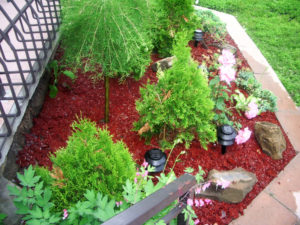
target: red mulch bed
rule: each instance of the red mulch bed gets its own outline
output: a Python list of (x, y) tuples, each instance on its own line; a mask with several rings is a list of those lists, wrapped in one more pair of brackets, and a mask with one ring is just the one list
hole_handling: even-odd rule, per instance
[[(90, 78), (97, 74), (93, 72), (84, 72), (79, 69), (77, 73), (78, 78), (73, 84), (67, 77), (61, 76), (58, 86), (59, 90), (57, 97), (53, 99), (46, 97), (43, 108), (39, 116), (34, 119), (34, 125), (30, 134), (26, 134), (26, 145), (19, 153), (17, 162), (22, 168), (33, 164), (52, 167), (48, 156), (59, 148), (66, 145), (66, 140), (71, 133), (70, 124), (79, 117), (86, 117), (96, 122), (101, 127), (107, 126), (115, 140), (123, 140), (127, 145), (137, 163), (141, 164), (146, 151), (154, 147), (158, 147), (157, 139), (153, 138), (150, 145), (145, 145), (144, 140), (140, 138), (136, 132), (131, 131), (133, 122), (138, 120), (139, 116), (135, 108), (135, 101), (140, 97), (139, 89), (149, 79), (154, 83), (157, 79), (149, 66), (144, 77), (139, 81), (130, 78), (121, 84), (115, 79), (110, 79), (110, 115), (108, 124), (103, 124), (104, 112), (104, 84), (103, 80), (94, 81)], [(286, 135), (287, 147), (283, 154), (283, 160), (274, 160), (262, 152), (252, 132), (251, 139), (244, 144), (229, 146), (225, 155), (221, 155), (221, 147), (217, 144), (210, 144), (207, 151), (202, 148), (198, 141), (194, 140), (186, 154), (180, 157), (181, 161), (175, 165), (175, 174), (181, 175), (186, 167), (192, 167), (196, 170), (200, 164), (206, 173), (212, 169), (223, 170), (229, 170), (240, 167), (256, 174), (258, 180), (253, 189), (240, 204), (231, 204), (213, 201), (213, 204), (195, 209), (201, 224), (227, 224), (232, 220), (238, 217), (248, 205), (288, 163), (296, 154)], [(233, 111), (233, 116), (244, 126), (253, 131), (255, 122), (260, 121), (267, 121), (280, 125), (274, 113), (263, 113), (251, 121)], [(206, 50), (199, 45), (195, 48), (191, 40), (192, 53), (194, 58), (201, 63), (203, 55), (210, 56), (219, 51), (216, 47), (210, 46)], [(172, 167), (177, 156), (185, 147), (181, 144), (175, 148), (167, 166)], [(249, 66), (238, 50), (237, 54), (240, 61), (238, 69)], [(56, 54), (56, 59), (60, 59), (63, 53), (60, 48)], [(153, 63), (159, 59), (157, 55), (152, 56)], [(227, 42), (236, 46), (228, 35)], [(234, 82), (232, 82), (232, 91), (235, 87)], [(207, 36), (207, 44), (211, 42)], [(67, 87), (62, 83), (66, 83), (70, 86)]]

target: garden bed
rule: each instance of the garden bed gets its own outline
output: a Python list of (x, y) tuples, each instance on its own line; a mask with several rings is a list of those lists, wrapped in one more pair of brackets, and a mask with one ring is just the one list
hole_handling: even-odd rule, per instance
[[(71, 132), (70, 124), (79, 117), (87, 117), (94, 121), (101, 127), (107, 126), (115, 140), (124, 140), (138, 165), (142, 163), (146, 151), (154, 147), (159, 147), (157, 138), (153, 138), (150, 145), (146, 145), (144, 139), (140, 138), (137, 132), (132, 131), (132, 123), (138, 120), (139, 115), (135, 108), (135, 102), (140, 96), (139, 89), (150, 79), (152, 83), (157, 81), (156, 75), (149, 66), (143, 78), (139, 81), (129, 78), (122, 83), (115, 79), (111, 79), (110, 86), (110, 115), (108, 124), (103, 123), (105, 102), (104, 81), (95, 79), (97, 72), (84, 72), (79, 69), (76, 74), (78, 78), (73, 82), (68, 78), (61, 75), (58, 85), (59, 92), (56, 98), (52, 99), (47, 97), (39, 117), (34, 119), (34, 125), (30, 134), (26, 134), (26, 146), (19, 153), (17, 162), (22, 167), (26, 167), (32, 164), (51, 167), (51, 163), (49, 159), (49, 154), (54, 153), (57, 149), (66, 145), (66, 141)], [(195, 209), (201, 224), (227, 224), (233, 219), (238, 217), (259, 192), (263, 190), (267, 185), (287, 164), (295, 156), (295, 152), (286, 135), (287, 147), (283, 154), (283, 160), (274, 160), (262, 152), (254, 136), (254, 122), (265, 121), (280, 125), (274, 113), (266, 112), (250, 120), (233, 110), (233, 117), (242, 124), (242, 128), (247, 127), (253, 132), (250, 139), (245, 144), (229, 146), (225, 155), (221, 155), (221, 146), (217, 144), (210, 144), (207, 151), (203, 149), (198, 141), (194, 140), (187, 152), (179, 157), (181, 161), (176, 163), (174, 170), (178, 176), (184, 173), (185, 167), (192, 167), (196, 170), (200, 164), (206, 173), (212, 169), (223, 170), (228, 170), (240, 167), (256, 174), (258, 180), (253, 189), (241, 203), (235, 204), (221, 203), (214, 200), (212, 204)], [(209, 57), (216, 53), (221, 53), (215, 45), (205, 49), (199, 44), (196, 49), (191, 41), (192, 52), (193, 58), (201, 63), (204, 54)], [(174, 149), (166, 168), (172, 168), (176, 157), (184, 150), (184, 144), (179, 144)], [(237, 55), (240, 62), (237, 69), (249, 67), (247, 63), (238, 50)], [(62, 49), (58, 49), (55, 59), (60, 60), (63, 53)], [(152, 63), (158, 60), (158, 56), (154, 54), (152, 58)], [(227, 42), (235, 46), (231, 38), (227, 36)], [(236, 88), (233, 81), (231, 85), (232, 91)], [(208, 37), (206, 44), (210, 44)]]

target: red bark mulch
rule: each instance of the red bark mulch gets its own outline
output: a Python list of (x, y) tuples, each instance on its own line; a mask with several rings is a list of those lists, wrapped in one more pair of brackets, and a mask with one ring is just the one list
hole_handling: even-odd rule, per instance
[[(58, 85), (59, 91), (57, 97), (53, 99), (46, 97), (43, 108), (39, 116), (34, 119), (34, 125), (30, 134), (26, 134), (26, 145), (19, 153), (17, 162), (22, 168), (33, 164), (52, 167), (48, 156), (59, 148), (66, 145), (66, 141), (71, 132), (70, 125), (79, 116), (89, 118), (94, 121), (101, 127), (107, 126), (115, 140), (124, 140), (137, 163), (141, 164), (146, 151), (154, 147), (159, 147), (154, 137), (150, 145), (145, 145), (144, 140), (140, 138), (136, 132), (131, 131), (133, 122), (138, 120), (139, 116), (135, 108), (135, 101), (140, 97), (139, 88), (149, 79), (155, 83), (156, 75), (149, 66), (144, 77), (139, 81), (130, 78), (121, 84), (115, 79), (110, 79), (110, 121), (106, 126), (103, 122), (104, 114), (104, 84), (103, 80), (94, 81), (90, 78), (96, 74), (95, 72), (85, 72), (78, 70), (76, 82), (72, 83), (67, 77), (61, 76)], [(252, 132), (250, 140), (244, 144), (229, 146), (225, 155), (221, 155), (221, 146), (211, 143), (207, 151), (201, 147), (198, 141), (194, 140), (186, 154), (180, 157), (181, 161), (175, 165), (175, 174), (181, 175), (186, 167), (193, 167), (196, 171), (199, 164), (207, 174), (211, 169), (224, 170), (229, 170), (239, 167), (256, 174), (258, 180), (253, 189), (240, 204), (230, 204), (215, 201), (210, 205), (195, 209), (201, 224), (227, 224), (233, 219), (237, 218), (247, 206), (289, 162), (295, 156), (295, 152), (285, 133), (287, 148), (283, 153), (283, 159), (275, 160), (263, 153)], [(266, 121), (280, 125), (274, 113), (264, 113), (251, 120), (249, 120), (233, 111), (233, 115), (244, 127), (248, 127), (253, 132), (256, 121)], [(191, 42), (193, 58), (201, 62), (204, 55), (211, 56), (220, 50), (212, 45), (206, 50), (199, 45), (196, 49)], [(181, 144), (175, 147), (167, 166), (172, 167), (177, 156), (185, 147)], [(241, 62), (237, 69), (249, 66), (238, 50), (237, 54)], [(159, 59), (157, 55), (152, 56), (153, 63)], [(61, 58), (62, 51), (58, 50), (56, 57)], [(227, 40), (230, 44), (235, 45), (228, 35)], [(68, 83), (70, 87), (65, 87), (64, 83)], [(236, 87), (233, 83), (232, 90)]]

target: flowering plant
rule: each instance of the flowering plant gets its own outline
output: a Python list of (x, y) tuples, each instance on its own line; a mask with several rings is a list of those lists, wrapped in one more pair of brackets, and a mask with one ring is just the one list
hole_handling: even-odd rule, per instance
[(249, 140), (250, 137), (252, 132), (250, 131), (248, 127), (245, 128), (238, 131), (238, 135), (236, 136), (235, 140), (237, 144), (240, 144), (244, 143)]
[(222, 66), (219, 67), (220, 80), (223, 81), (225, 81), (229, 86), (230, 84), (230, 82), (235, 80), (235, 76), (236, 72), (234, 68), (232, 67), (235, 65), (236, 61), (234, 56), (231, 52), (230, 50), (224, 49), (222, 50), (222, 54), (223, 55), (219, 56), (218, 61)]

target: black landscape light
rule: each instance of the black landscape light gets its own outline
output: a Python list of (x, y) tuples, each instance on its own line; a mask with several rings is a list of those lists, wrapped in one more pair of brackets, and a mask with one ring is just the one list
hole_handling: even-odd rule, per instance
[(200, 42), (206, 47), (203, 37), (204, 33), (203, 31), (198, 29), (199, 30), (195, 30), (194, 33), (194, 39), (195, 41), (194, 46), (197, 47), (199, 42)]
[(145, 154), (145, 158), (146, 162), (148, 162), (153, 168), (154, 166), (155, 171), (153, 172), (161, 172), (164, 168), (166, 161), (166, 154), (159, 149), (154, 149), (156, 148), (148, 150)]
[(222, 125), (217, 128), (217, 131), (218, 143), (221, 144), (222, 148), (222, 154), (225, 154), (226, 152), (226, 147), (229, 146), (233, 145), (235, 141), (235, 137), (237, 136), (237, 132), (236, 131), (232, 126), (228, 125)]

